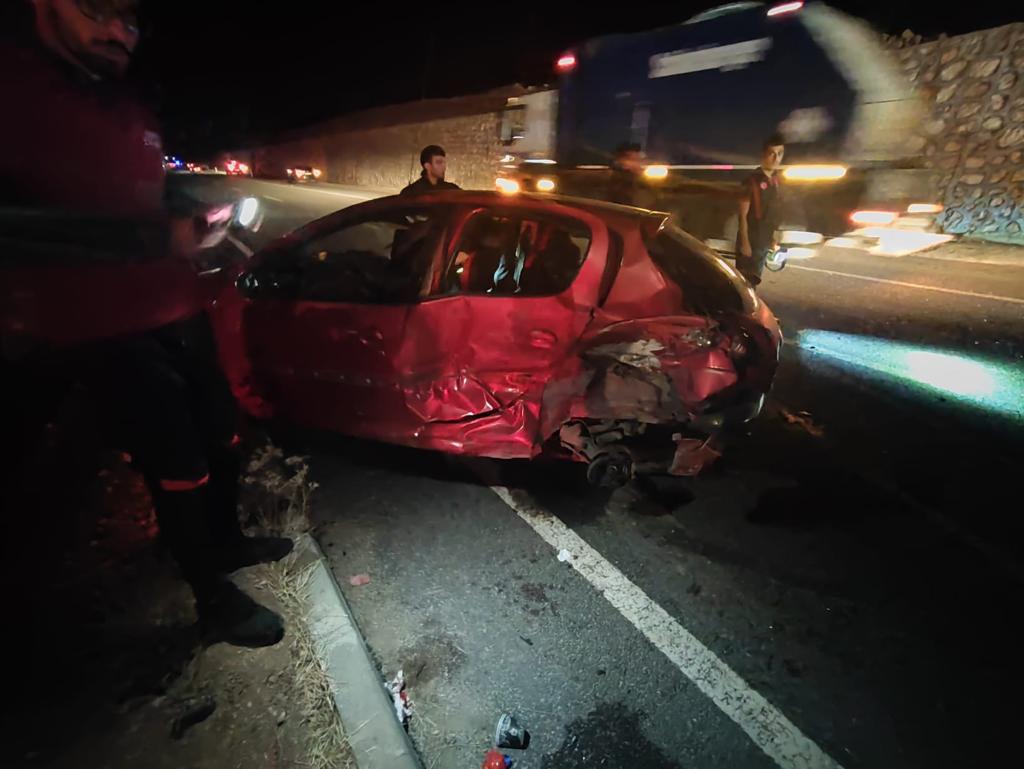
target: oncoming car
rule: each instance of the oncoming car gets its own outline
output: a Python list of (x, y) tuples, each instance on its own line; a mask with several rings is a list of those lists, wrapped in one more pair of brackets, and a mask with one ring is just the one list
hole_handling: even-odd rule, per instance
[(286, 171), (287, 178), (290, 183), (299, 183), (316, 181), (320, 179), (322, 175), (321, 169), (310, 166), (298, 166), (288, 168)]
[(708, 248), (673, 225), (667, 214), (572, 198), (452, 191), (415, 198), (388, 197), (350, 207), (309, 224), (257, 252), (211, 310), (225, 366), (239, 399), (251, 414), (292, 424), (448, 453), (508, 459), (558, 456), (587, 463), (591, 482), (617, 486), (637, 473), (658, 472), (693, 475), (719, 455), (721, 433), (758, 415), (777, 368), (781, 336), (773, 315), (739, 275)]

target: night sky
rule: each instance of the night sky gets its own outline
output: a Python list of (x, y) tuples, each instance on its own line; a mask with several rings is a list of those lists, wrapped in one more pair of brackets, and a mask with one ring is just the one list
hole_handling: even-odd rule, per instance
[[(147, 85), (160, 106), (168, 146), (178, 152), (203, 152), (364, 107), (414, 99), (468, 93), (513, 82), (536, 84), (550, 80), (553, 60), (563, 48), (594, 35), (642, 30), (676, 22), (722, 2), (633, 3), (628, 13), (586, 12), (586, 3), (431, 3), (403, 12), (395, 3), (337, 3), (332, 7), (308, 0), (269, 3), (185, 0), (150, 3), (134, 78)], [(1024, 15), (1012, 10), (1012, 3), (972, 2), (957, 10), (939, 12), (937, 2), (835, 0), (834, 5), (869, 21), (882, 31), (897, 33), (908, 27), (927, 37), (971, 31), (1014, 21)]]

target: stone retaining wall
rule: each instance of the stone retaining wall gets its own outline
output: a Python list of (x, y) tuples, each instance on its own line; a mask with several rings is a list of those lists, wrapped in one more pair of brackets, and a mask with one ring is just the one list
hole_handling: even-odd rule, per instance
[(1024, 22), (921, 44), (908, 35), (889, 41), (909, 78), (931, 110), (918, 131), (908, 142), (907, 150), (921, 157), (925, 166), (938, 171), (938, 198), (946, 207), (939, 223), (946, 232), (1000, 241), (1024, 244)]
[(522, 95), (524, 88), (512, 86), (487, 93), (452, 99), (437, 99), (368, 110), (292, 133), (280, 141), (252, 151), (253, 166), (258, 176), (283, 177), (287, 166), (311, 165), (324, 169), (324, 181), (391, 191), (403, 187), (420, 175), (419, 152), (427, 144), (439, 144), (446, 150), (449, 170), (446, 178), (467, 189), (492, 189), (501, 151), (499, 140), (499, 112), (509, 96)]

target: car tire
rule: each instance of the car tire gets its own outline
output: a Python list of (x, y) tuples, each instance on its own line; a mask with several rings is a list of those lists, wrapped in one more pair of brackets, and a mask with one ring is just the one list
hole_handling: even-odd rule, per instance
[(587, 481), (593, 485), (605, 488), (619, 488), (629, 482), (633, 476), (633, 458), (627, 449), (613, 446), (597, 455), (587, 466)]

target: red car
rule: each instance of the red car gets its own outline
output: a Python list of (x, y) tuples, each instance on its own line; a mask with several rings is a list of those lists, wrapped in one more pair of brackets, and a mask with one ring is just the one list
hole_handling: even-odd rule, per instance
[(731, 424), (743, 424), (759, 414), (777, 366), (781, 335), (774, 316), (734, 269), (660, 213), (573, 198), (453, 191), (415, 198), (389, 197), (350, 207), (309, 224), (259, 251), (212, 310), (226, 368), (241, 400), (252, 414), (355, 436), (458, 454), (502, 458), (532, 458), (545, 453), (587, 462), (590, 480), (607, 485), (622, 483), (637, 472), (654, 471), (691, 475), (718, 456), (717, 436)]

